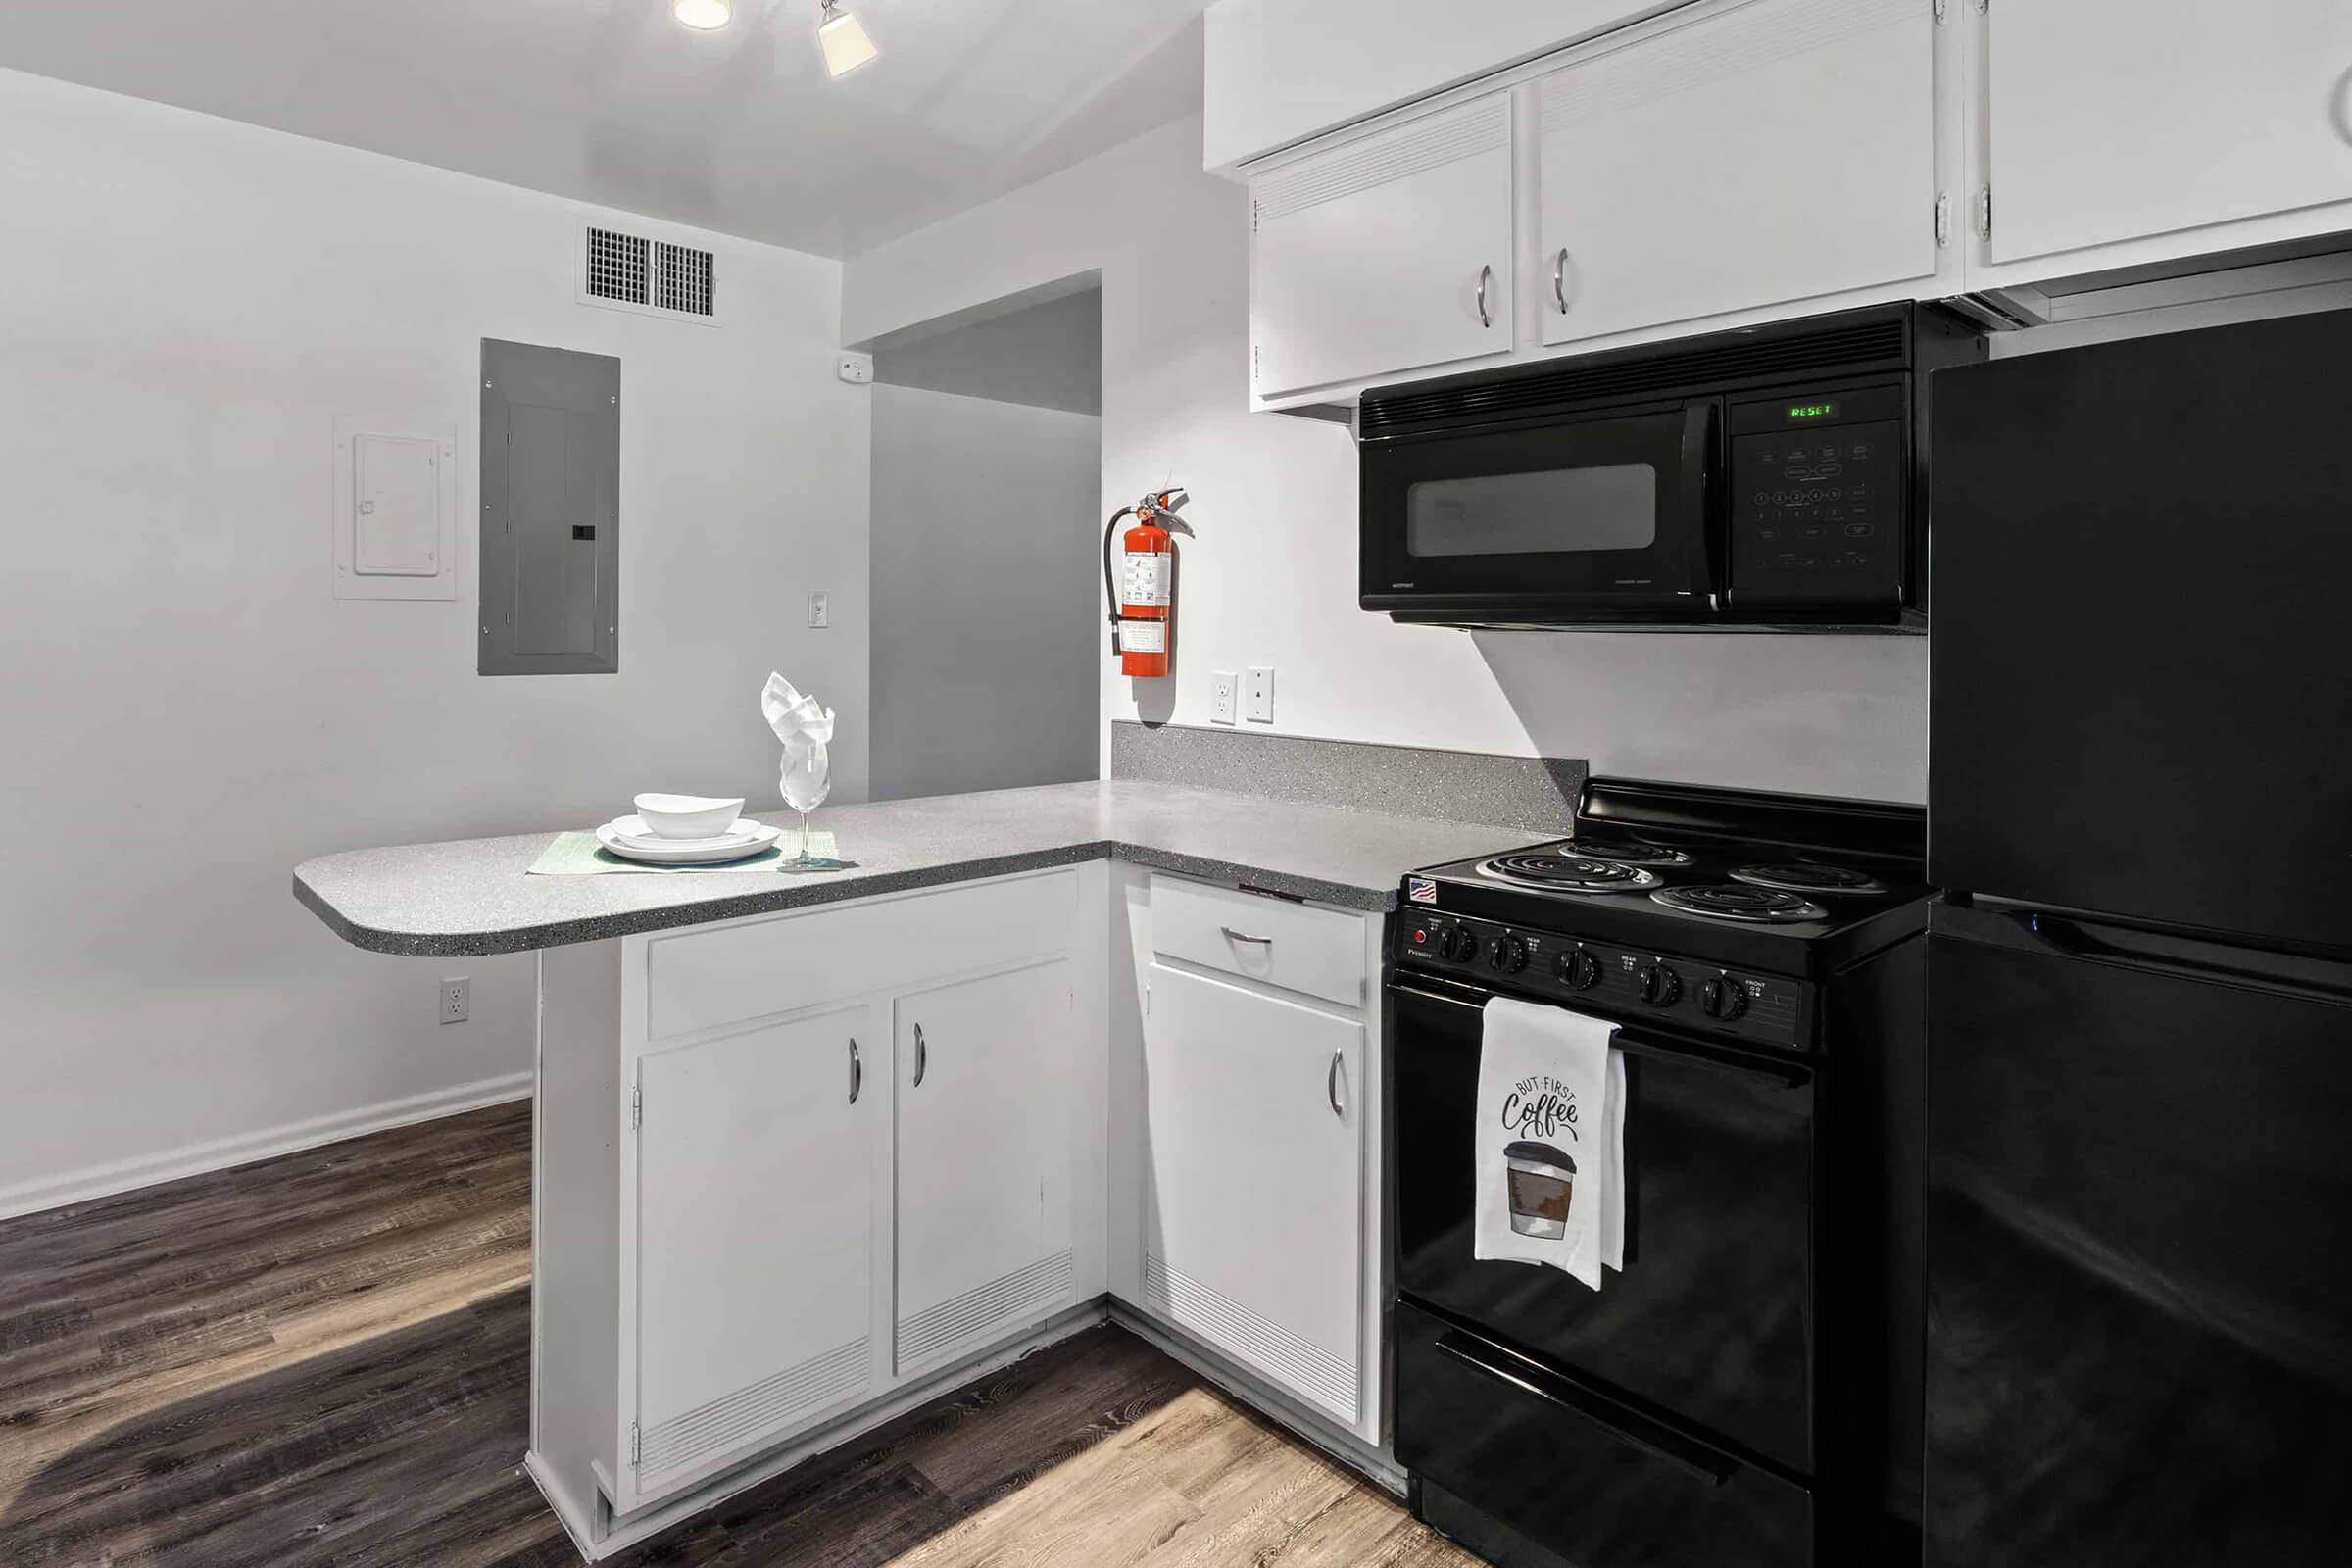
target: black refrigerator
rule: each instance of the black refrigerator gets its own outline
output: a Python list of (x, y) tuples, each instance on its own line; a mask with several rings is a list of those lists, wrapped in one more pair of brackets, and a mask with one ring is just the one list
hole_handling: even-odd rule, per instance
[(1925, 1532), (1930, 1568), (2341, 1563), (2352, 1558), (2352, 312), (2332, 312), (2011, 358), (1936, 376), (1930, 823), (1931, 878), (1949, 892), (1930, 917)]

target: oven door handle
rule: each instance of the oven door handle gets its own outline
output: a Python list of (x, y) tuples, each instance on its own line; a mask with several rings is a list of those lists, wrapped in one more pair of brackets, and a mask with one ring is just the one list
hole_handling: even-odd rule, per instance
[[(1669, 1054), (1681, 1061), (1739, 1075), (1768, 1078), (1790, 1090), (1807, 1088), (1814, 1082), (1813, 1070), (1801, 1064), (1778, 1062), (1738, 1051), (1736, 1054), (1713, 1043), (1701, 1044), (1648, 1034), (1636, 1024), (1615, 1023), (1617, 1044), (1640, 1052)], [(1482, 1010), (1482, 1004), (1467, 997), (1392, 979), (1387, 988), (1393, 995), (1453, 1006), (1474, 1013)]]
[(1740, 1466), (1719, 1454), (1623, 1410), (1613, 1409), (1554, 1376), (1534, 1367), (1505, 1365), (1487, 1355), (1468, 1337), (1448, 1329), (1434, 1342), (1436, 1350), (1483, 1375), (1591, 1422), (1615, 1439), (1714, 1488), (1726, 1485)]

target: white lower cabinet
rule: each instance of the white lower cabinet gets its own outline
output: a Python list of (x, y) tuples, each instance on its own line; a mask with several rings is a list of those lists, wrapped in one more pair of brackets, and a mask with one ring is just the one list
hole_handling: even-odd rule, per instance
[(631, 1354), (635, 1367), (634, 1466), (641, 1490), (658, 1491), (665, 1477), (764, 1446), (863, 1396), (869, 1387), (874, 1150), (885, 1084), (870, 1071), (878, 1039), (871, 1007), (856, 1005), (647, 1054), (640, 1058), (635, 1092), (638, 1131), (633, 1235), (637, 1306)]
[(1156, 963), (1148, 972), (1149, 1002), (1145, 1024), (1146, 1139), (1143, 1305), (1298, 1398), (1352, 1429), (1362, 1417), (1362, 1292), (1365, 1269), (1363, 1097), (1364, 1025), (1360, 1020)]
[(1073, 1235), (1067, 1133), (1075, 1047), (1073, 967), (1064, 959), (901, 997), (896, 1005), (896, 1370), (903, 1374), (945, 1361), (1009, 1324), (1069, 1301), (1073, 1291)]

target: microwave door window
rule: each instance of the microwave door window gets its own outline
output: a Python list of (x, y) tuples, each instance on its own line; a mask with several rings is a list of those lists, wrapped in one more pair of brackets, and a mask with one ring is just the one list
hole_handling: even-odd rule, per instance
[(1420, 559), (1488, 556), (1550, 556), (1647, 550), (1657, 541), (1659, 482), (1655, 468), (1646, 462), (1423, 480), (1408, 485), (1405, 500), (1405, 542), (1408, 555)]

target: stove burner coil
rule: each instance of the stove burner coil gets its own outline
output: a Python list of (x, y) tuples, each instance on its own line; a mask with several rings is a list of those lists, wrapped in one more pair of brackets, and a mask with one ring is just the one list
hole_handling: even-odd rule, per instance
[(1743, 866), (1730, 872), (1735, 881), (1761, 888), (1800, 894), (1820, 894), (1861, 896), (1886, 893), (1886, 886), (1868, 872), (1841, 865), (1788, 862)]
[(1654, 887), (1661, 881), (1654, 873), (1621, 862), (1577, 856), (1529, 852), (1503, 856), (1483, 862), (1479, 868), (1483, 875), (1519, 885), (1567, 892), (1605, 893), (1639, 891)]
[(1785, 923), (1826, 919), (1826, 909), (1791, 892), (1737, 883), (1698, 885), (1665, 888), (1650, 892), (1650, 900), (1664, 906), (1699, 916), (1754, 923)]
[(1691, 857), (1683, 851), (1635, 839), (1624, 839), (1598, 835), (1591, 839), (1577, 839), (1564, 846), (1563, 853), (1626, 865), (1644, 866), (1678, 866), (1691, 863)]

